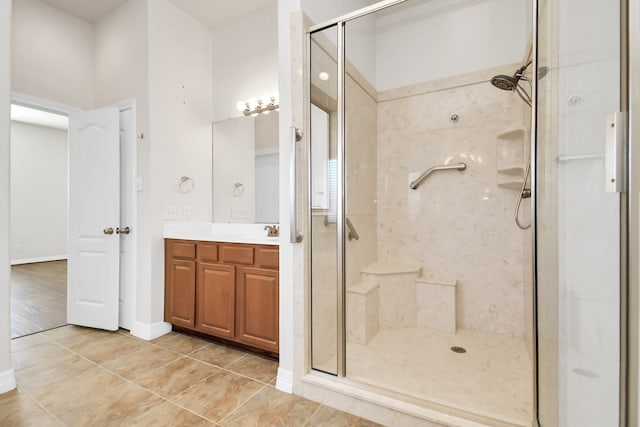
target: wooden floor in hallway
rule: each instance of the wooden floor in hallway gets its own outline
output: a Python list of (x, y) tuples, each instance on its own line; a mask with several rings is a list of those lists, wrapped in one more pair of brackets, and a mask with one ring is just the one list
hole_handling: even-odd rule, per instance
[(110, 332), (68, 325), (48, 331), (12, 340), (12, 357), (18, 385), (17, 390), (0, 395), (0, 426), (189, 426), (258, 427), (281, 426), (373, 427), (379, 425), (311, 401), (278, 391), (275, 387), (278, 362), (239, 350), (178, 333), (171, 333), (152, 341), (145, 341), (135, 338), (126, 331)]
[(66, 310), (67, 296), (67, 260), (16, 265), (11, 267), (11, 337), (13, 338), (40, 332), (65, 325), (67, 316)]

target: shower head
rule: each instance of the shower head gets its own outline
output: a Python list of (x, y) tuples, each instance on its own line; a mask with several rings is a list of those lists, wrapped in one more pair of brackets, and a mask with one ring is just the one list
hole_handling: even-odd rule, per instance
[(491, 78), (491, 84), (499, 89), (507, 91), (515, 91), (519, 78), (515, 76), (497, 75)]
[(518, 82), (522, 79), (526, 80), (528, 79), (522, 75), (526, 69), (533, 61), (529, 61), (529, 62), (517, 69), (513, 75), (514, 76), (502, 75), (497, 75), (491, 78), (491, 84), (496, 87), (502, 90), (509, 91), (515, 91), (518, 85)]
[(528, 82), (531, 86), (531, 80), (523, 74), (527, 67), (533, 62), (531, 60), (516, 70), (513, 76), (503, 75), (497, 75), (491, 78), (490, 82), (494, 86), (499, 89), (512, 92), (516, 92), (519, 96), (527, 105), (531, 106), (531, 97), (519, 84), (520, 80)]

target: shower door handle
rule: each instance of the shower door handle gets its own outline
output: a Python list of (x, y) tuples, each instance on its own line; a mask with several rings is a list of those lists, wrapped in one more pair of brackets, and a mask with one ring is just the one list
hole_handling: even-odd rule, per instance
[(291, 125), (290, 130), (290, 168), (289, 166), (290, 174), (290, 243), (299, 243), (302, 241), (303, 237), (302, 233), (297, 230), (297, 187), (296, 183), (297, 179), (297, 167), (296, 156), (297, 142), (301, 141), (303, 136), (303, 131)]
[(627, 145), (626, 140), (627, 134), (626, 117), (626, 113), (622, 112), (616, 112), (607, 115), (606, 137), (605, 150), (605, 186), (606, 192), (619, 193), (626, 191), (626, 173)]

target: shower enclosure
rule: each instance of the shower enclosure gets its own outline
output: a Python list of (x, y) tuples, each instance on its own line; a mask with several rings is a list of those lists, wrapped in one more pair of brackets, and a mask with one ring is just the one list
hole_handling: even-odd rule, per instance
[[(312, 371), (403, 401), (492, 425), (530, 425), (535, 419), (545, 426), (597, 426), (617, 424), (619, 413), (622, 302), (620, 194), (605, 191), (605, 150), (607, 113), (620, 111), (620, 4), (611, 0), (588, 6), (577, 0), (562, 2), (495, 0), (481, 1), (407, 0), (381, 2), (324, 24), (312, 26), (308, 33), (308, 121), (310, 130), (308, 235)], [(595, 20), (611, 29), (604, 38), (589, 31)]]

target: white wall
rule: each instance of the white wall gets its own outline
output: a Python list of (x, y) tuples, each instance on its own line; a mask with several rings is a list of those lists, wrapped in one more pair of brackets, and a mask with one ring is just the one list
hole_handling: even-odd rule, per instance
[[(379, 91), (476, 71), (523, 60), (531, 31), (531, 0), (434, 0), (427, 2), (408, 2), (349, 22), (346, 26), (346, 57)], [(377, 2), (368, 0), (326, 1), (302, 0), (303, 8), (313, 22), (321, 23)], [(335, 43), (335, 31), (324, 31)]]
[(235, 107), (239, 101), (247, 101), (252, 98), (258, 98), (266, 94), (278, 93), (278, 52), (276, 8), (271, 6), (256, 11), (213, 30), (213, 81), (214, 105), (213, 118), (215, 122), (242, 115)]
[(361, 8), (377, 3), (380, 0), (301, 0), (299, 3), (301, 4), (301, 8), (311, 20), (315, 24), (321, 24), (325, 22)]
[(11, 365), (10, 316), (10, 256), (9, 252), (10, 180), (10, 92), (11, 85), (10, 72), (11, 58), (10, 54), (11, 26), (11, 1), (1, 1), (0, 6), (0, 394), (16, 388), (15, 377)]
[[(211, 167), (212, 77), (212, 38), (208, 28), (166, 0), (153, 0), (148, 3), (149, 136), (150, 140), (150, 180), (147, 188), (151, 191), (150, 209), (142, 219), (151, 224), (151, 286), (148, 301), (150, 310), (148, 322), (152, 324), (163, 320), (164, 295), (164, 254), (162, 234), (166, 208), (172, 206), (186, 208), (191, 211), (181, 219), (207, 223), (211, 218)], [(193, 177), (195, 185), (193, 190), (187, 194), (179, 192), (178, 185), (181, 176)]]
[(66, 259), (67, 253), (68, 199), (68, 154), (67, 131), (58, 129), (17, 122), (11, 122), (11, 258), (12, 263), (31, 262), (38, 260)]
[(95, 96), (95, 105), (100, 106), (107, 106), (129, 98), (136, 98), (139, 118), (144, 116), (140, 111), (147, 95), (146, 81), (147, 75), (147, 37), (146, 0), (130, 0), (93, 24), (93, 88)]
[(530, 0), (436, 0), (417, 5), (411, 2), (406, 5), (389, 9), (377, 19), (376, 30), (377, 65), (376, 88), (380, 91), (517, 62), (523, 60), (531, 32), (531, 12)]
[(92, 84), (93, 64), (93, 34), (91, 24), (65, 13), (38, 0), (20, 0), (14, 2), (12, 40), (12, 90), (53, 101), (84, 108), (91, 108), (93, 104), (93, 88)]

